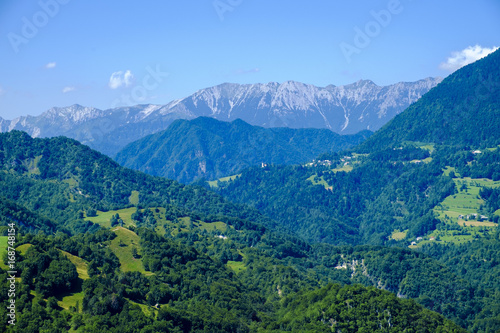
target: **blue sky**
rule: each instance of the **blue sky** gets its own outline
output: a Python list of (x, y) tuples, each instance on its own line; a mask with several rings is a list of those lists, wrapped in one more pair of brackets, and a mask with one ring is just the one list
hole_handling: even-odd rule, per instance
[(200, 89), (226, 82), (245, 83), (281, 82), (294, 80), (319, 86), (348, 84), (361, 79), (370, 79), (380, 86), (402, 81), (413, 81), (432, 76), (445, 77), (458, 67), (483, 55), (500, 45), (500, 0), (392, 0), (374, 1), (315, 0), (303, 1), (223, 0), (143, 1), (49, 0), (31, 1), (3, 0), (0, 5), (0, 118), (11, 119), (23, 115), (37, 115), (54, 106), (67, 106), (75, 103), (105, 109), (121, 105), (153, 103), (164, 104), (174, 99), (185, 97)]

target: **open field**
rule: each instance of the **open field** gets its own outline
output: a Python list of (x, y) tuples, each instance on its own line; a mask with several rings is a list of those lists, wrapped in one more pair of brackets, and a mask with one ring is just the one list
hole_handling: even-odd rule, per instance
[(239, 273), (245, 270), (246, 270), (246, 268), (243, 262), (239, 261), (240, 262), (234, 261), (228, 261), (227, 264), (228, 267), (232, 269), (235, 273)]
[(139, 306), (142, 312), (147, 316), (151, 316), (156, 317), (159, 308), (161, 308), (161, 306), (158, 306), (158, 308), (151, 306), (139, 303), (136, 302), (128, 298), (125, 299), (131, 304)]
[[(192, 221), (190, 217), (181, 217), (171, 221), (166, 219), (166, 209), (162, 207), (148, 208), (152, 213), (156, 221), (155, 231), (162, 235), (168, 231), (173, 237), (179, 232), (188, 231), (192, 228), (197, 228), (208, 232), (217, 230), (221, 232), (226, 232), (228, 227), (225, 223), (219, 221), (209, 223), (201, 221)], [(124, 209), (105, 212), (97, 211), (97, 217), (87, 217), (87, 219), (104, 227), (111, 228), (110, 221), (111, 217), (118, 214), (124, 222), (124, 226), (136, 226), (136, 221), (132, 220), (132, 215), (138, 210), (134, 207)], [(118, 234), (118, 238), (112, 241), (112, 250), (123, 252), (130, 252), (130, 255), (123, 256), (123, 261), (131, 258), (131, 243), (138, 249), (139, 237), (134, 233), (128, 229), (116, 226), (118, 227), (112, 229)], [(142, 265), (137, 265), (130, 270), (141, 270)], [(122, 249), (117, 248), (116, 244), (122, 239)], [(138, 261), (134, 258), (133, 262)], [(136, 236), (130, 237), (131, 234)]]
[(403, 143), (404, 145), (408, 145), (420, 148), (421, 149), (427, 150), (431, 153), (433, 152), (435, 148), (435, 144), (434, 143), (430, 143), (411, 141), (404, 141)]
[(131, 215), (135, 213), (138, 208), (135, 207), (128, 208), (119, 210), (107, 211), (108, 212), (97, 211), (97, 216), (93, 217), (86, 217), (86, 219), (94, 223), (96, 223), (104, 227), (109, 228), (111, 227), (110, 220), (113, 215), (118, 214), (123, 221), (125, 226), (135, 225), (131, 217)]
[(466, 226), (485, 227), (496, 227), (499, 225), (495, 223), (494, 222), (482, 221), (483, 222), (471, 220), (467, 221), (463, 220), (460, 219), (458, 223), (461, 225)]
[[(499, 224), (486, 220), (482, 221), (478, 221), (477, 217), (482, 215), (479, 211), (481, 205), (485, 203), (479, 196), (480, 188), (485, 187), (496, 188), (500, 187), (500, 181), (495, 181), (488, 179), (473, 179), (465, 177), (463, 178), (453, 178), (458, 192), (447, 197), (439, 204), (434, 208), (434, 212), (438, 219), (447, 224), (457, 224), (463, 227), (462, 231), (452, 230), (435, 230), (415, 245), (410, 247), (415, 248), (431, 242), (449, 243), (458, 244), (465, 243), (484, 236), (483, 233), (490, 233), (495, 231)], [(443, 171), (446, 176), (451, 172), (458, 176), (454, 168), (448, 167)], [(435, 240), (430, 240), (431, 236)], [(495, 215), (499, 213), (498, 210)]]
[(218, 182), (226, 182), (230, 180), (233, 180), (241, 176), (241, 174), (236, 174), (238, 175), (234, 175), (226, 177), (221, 178), (217, 180), (212, 181), (208, 181), (209, 186), (215, 188), (219, 187), (218, 186)]
[(2, 254), (7, 251), (8, 243), (7, 245), (8, 240), (8, 236), (0, 236), (0, 255), (4, 255)]
[(130, 204), (137, 206), (139, 202), (139, 191), (132, 191), (130, 196), (129, 199)]
[(346, 164), (348, 165), (344, 165), (341, 167), (335, 168), (331, 170), (334, 172), (349, 172), (353, 170), (353, 166), (350, 164)]
[(437, 232), (435, 231), (429, 236), (437, 238), (434, 240), (430, 240), (426, 237), (427, 239), (418, 242), (416, 246), (410, 246), (410, 248), (416, 248), (420, 247), (425, 244), (434, 243), (438, 243), (442, 244), (445, 243), (459, 245), (457, 244), (462, 244), (475, 240), (476, 234), (480, 234), (476, 231), (472, 231), (467, 235), (456, 235), (450, 231), (439, 231)]
[(450, 172), (454, 172), (456, 177), (461, 177), (459, 173), (458, 174), (455, 167), (452, 167), (448, 166), (443, 170), (443, 174), (446, 176), (449, 176), (450, 174)]
[(406, 237), (407, 233), (408, 230), (402, 231), (402, 232), (398, 230), (394, 230), (389, 239), (400, 240), (404, 239)]
[[(64, 309), (68, 311), (71, 306), (75, 307), (78, 303), (80, 313), (81, 311), (82, 304), (84, 296), (84, 295), (83, 291), (81, 291), (73, 293), (63, 295), (59, 297), (58, 298), (58, 305)], [(81, 286), (78, 288), (81, 290)]]
[(15, 249), (18, 250), (23, 256), (27, 251), (32, 245), (33, 244), (31, 244), (24, 244), (19, 246)]
[(209, 223), (201, 221), (200, 221), (196, 223), (198, 228), (202, 230), (212, 231), (217, 230), (221, 231), (222, 232), (226, 232), (228, 227), (226, 223), (222, 222), (213, 222)]
[(322, 185), (326, 189), (330, 189), (331, 187), (324, 179), (323, 177), (317, 177), (317, 174), (315, 174), (306, 179), (306, 180), (311, 182), (314, 185)]
[(78, 273), (78, 277), (83, 280), (89, 279), (90, 278), (88, 274), (88, 264), (86, 261), (79, 257), (73, 255), (65, 251), (60, 250), (62, 251), (60, 252), (69, 259), (76, 267)]
[(0, 236), (0, 268), (5, 269), (3, 270), (8, 270), (8, 266), (3, 263), (3, 257), (6, 252), (7, 252), (7, 248), (8, 244), (7, 245), (8, 240), (8, 236)]
[[(480, 189), (483, 187), (495, 188), (500, 187), (500, 181), (493, 181), (489, 179), (454, 178), (454, 180), (458, 193), (452, 195), (447, 197), (438, 205), (433, 209), (438, 218), (447, 223), (450, 221), (463, 225), (478, 226), (493, 227), (498, 224), (476, 221), (470, 217), (473, 214), (481, 215), (478, 211), (484, 202), (479, 196)], [(448, 173), (455, 170), (448, 168), (444, 171)]]
[(132, 253), (132, 249), (135, 248), (140, 256), (140, 247), (139, 245), (140, 239), (138, 235), (132, 231), (121, 227), (116, 227), (111, 230), (118, 236), (111, 241), (110, 248), (113, 252), (118, 258), (121, 266), (121, 270), (125, 272), (132, 271), (137, 271), (147, 275), (153, 274), (145, 271), (141, 258), (137, 259), (133, 257)]

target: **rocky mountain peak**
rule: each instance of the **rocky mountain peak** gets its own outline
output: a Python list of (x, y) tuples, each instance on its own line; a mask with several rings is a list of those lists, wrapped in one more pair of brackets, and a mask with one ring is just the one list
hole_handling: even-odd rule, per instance
[(40, 119), (45, 119), (55, 121), (67, 121), (75, 123), (79, 123), (93, 119), (97, 118), (103, 115), (103, 111), (92, 107), (85, 107), (78, 104), (74, 104), (68, 107), (54, 107), (45, 112), (38, 117)]

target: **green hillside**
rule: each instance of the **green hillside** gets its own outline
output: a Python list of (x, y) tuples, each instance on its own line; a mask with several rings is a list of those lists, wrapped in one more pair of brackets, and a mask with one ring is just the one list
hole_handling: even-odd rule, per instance
[[(47, 139), (33, 139), (23, 132), (13, 131), (0, 134), (0, 193), (8, 200), (48, 218), (44, 225), (50, 226), (55, 223), (73, 233), (98, 230), (100, 221), (106, 226), (106, 217), (103, 221), (94, 218), (97, 212), (103, 212), (126, 209), (134, 206), (130, 198), (138, 207), (161, 206), (168, 209), (171, 216), (194, 214), (205, 217), (221, 215), (249, 220), (271, 226), (275, 223), (261, 214), (257, 210), (227, 202), (220, 196), (202, 188), (193, 186), (186, 186), (171, 180), (149, 176), (143, 173), (121, 167), (111, 159), (73, 140), (62, 137)], [(32, 174), (29, 167), (36, 158), (40, 174)], [(49, 233), (56, 230), (52, 227), (44, 232)]]
[[(280, 328), (274, 331), (311, 332), (330, 332), (334, 331), (343, 332), (407, 332), (410, 325), (413, 332), (466, 332), (462, 328), (446, 320), (442, 320), (439, 316), (410, 301), (399, 299), (393, 294), (372, 288), (366, 288), (359, 286), (341, 287), (337, 285), (329, 285), (317, 291), (297, 295), (284, 300), (285, 307), (282, 311), (282, 318), (278, 323)], [(393, 312), (410, 314), (404, 318), (391, 316)]]
[[(379, 325), (388, 325), (387, 316), (377, 316), (371, 309), (390, 316), (395, 332), (421, 321), (423, 332), (433, 332), (436, 328), (446, 332), (461, 332), (465, 331), (435, 312), (425, 309), (413, 300), (401, 300), (388, 291), (380, 291), (372, 287), (331, 285), (331, 281), (360, 282), (368, 285), (367, 276), (389, 288), (404, 281), (404, 267), (391, 276), (386, 269), (381, 270), (380, 262), (392, 265), (396, 262), (409, 269), (409, 274), (419, 268), (434, 272), (440, 263), (423, 255), (397, 249), (390, 251), (368, 247), (356, 249), (329, 247), (310, 248), (302, 258), (284, 259), (269, 257), (264, 248), (251, 248), (243, 245), (245, 237), (237, 238), (242, 232), (227, 232), (227, 239), (216, 242), (213, 235), (201, 230), (172, 237), (162, 237), (150, 230), (139, 228), (137, 234), (129, 230), (119, 228), (113, 231), (102, 230), (92, 234), (81, 234), (74, 236), (22, 236), (20, 242), (30, 241), (30, 249), (17, 259), (22, 275), (18, 282), (19, 318), (15, 330), (9, 329), (2, 323), (2, 331), (32, 331), (44, 319), (44, 328), (52, 332), (72, 331), (110, 331), (117, 329), (128, 331), (139, 330), (149, 331), (176, 330), (190, 332), (209, 331), (230, 332), (241, 330), (250, 331), (317, 331), (330, 330), (333, 321), (348, 331), (370, 330)], [(452, 273), (438, 270), (441, 279), (420, 281), (427, 296), (438, 304), (442, 296), (435, 293), (449, 289), (450, 284), (475, 290), (472, 285), (461, 286), (461, 282)], [(114, 246), (120, 241), (138, 246), (145, 271), (127, 268)], [(445, 306), (451, 318), (460, 321), (456, 315), (471, 309), (478, 295), (464, 301), (455, 301), (456, 307)], [(217, 254), (235, 248), (244, 255), (242, 260), (213, 259), (203, 252), (213, 252), (218, 246)], [(360, 267), (345, 265), (345, 261), (352, 262), (362, 259), (367, 273), (355, 273)], [(239, 274), (233, 273), (233, 264), (238, 262)], [(443, 299), (448, 302), (460, 294), (452, 293), (451, 299)], [(0, 271), (0, 276), (6, 278), (5, 272)], [(5, 316), (5, 309), (1, 308), (0, 313)]]
[[(251, 205), (280, 223), (291, 233), (295, 233), (310, 242), (324, 242), (337, 245), (342, 244), (352, 245), (363, 244), (393, 244), (387, 239), (395, 229), (409, 230), (406, 240), (425, 235), (428, 231), (436, 228), (437, 223), (430, 212), (440, 202), (455, 192), (455, 186), (451, 178), (443, 175), (437, 152), (431, 155), (427, 150), (416, 147), (402, 149), (381, 151), (365, 156), (351, 154), (332, 156), (313, 165), (297, 166), (273, 166), (266, 168), (251, 168), (242, 172), (241, 176), (230, 182), (219, 183), (217, 191), (229, 200)], [(434, 159), (425, 162), (432, 155)]]
[(148, 136), (130, 144), (116, 155), (116, 159), (121, 165), (142, 171), (152, 175), (166, 177), (188, 183), (200, 178), (212, 180), (235, 174), (248, 167), (265, 164), (296, 164), (308, 161), (322, 153), (342, 150), (360, 143), (372, 133), (367, 130), (356, 135), (342, 136), (326, 129), (264, 128), (250, 125), (239, 119), (229, 123), (205, 117), (201, 117), (190, 121), (184, 120), (178, 120), (171, 124), (167, 130)]
[(446, 78), (437, 86), (432, 89), (416, 102), (388, 123), (357, 149), (363, 151), (372, 151), (374, 147), (393, 147), (401, 144), (405, 141), (416, 141), (452, 145), (468, 145), (474, 147), (496, 147), (500, 142), (500, 86), (499, 82), (500, 72), (500, 49), (488, 56), (458, 70)]
[(52, 221), (39, 215), (4, 197), (0, 196), (0, 230), (6, 230), (8, 224), (12, 223), (16, 224), (16, 227), (26, 231), (37, 232), (53, 233), (59, 230), (65, 230)]
[[(297, 296), (312, 292), (333, 282), (347, 285), (355, 283), (384, 288), (393, 293), (403, 292), (414, 300), (403, 301), (384, 293), (397, 308), (381, 307), (381, 311), (390, 310), (394, 319), (405, 324), (425, 314), (431, 328), (450, 324), (439, 314), (424, 311), (415, 301), (465, 327), (476, 325), (495, 327), (495, 299), (485, 295), (495, 295), (496, 283), (484, 288), (478, 284), (461, 281), (460, 272), (452, 272), (435, 259), (409, 250), (395, 249), (391, 251), (373, 247), (358, 248), (308, 243), (292, 234), (308, 235), (299, 229), (288, 231), (255, 209), (225, 201), (218, 195), (200, 187), (188, 186), (123, 168), (108, 158), (68, 138), (32, 139), (19, 131), (0, 135), (2, 158), (1, 187), (8, 208), (1, 211), (4, 225), (13, 221), (13, 213), (22, 212), (15, 220), (19, 227), (16, 247), (20, 252), (16, 259), (19, 271), (18, 290), (18, 325), (13, 331), (37, 331), (42, 320), (46, 330), (51, 332), (128, 330), (132, 328), (148, 331), (272, 331), (285, 326), (295, 330), (306, 321), (319, 327), (324, 325), (321, 317), (309, 317), (288, 323), (289, 299), (307, 300)], [(433, 170), (432, 163), (411, 163), (417, 159), (429, 159), (428, 150), (408, 149), (371, 156), (352, 154), (351, 159), (338, 155), (338, 161), (332, 156), (328, 166), (322, 162), (308, 167), (257, 167), (256, 171), (272, 176), (276, 169), (284, 168), (304, 173), (293, 184), (304, 186), (319, 203), (339, 208), (339, 214), (349, 205), (338, 205), (323, 195), (340, 191), (336, 184), (348, 192), (356, 187), (361, 170), (373, 170), (366, 179), (372, 181), (365, 194), (379, 193), (375, 184), (387, 183), (395, 169), (412, 179), (425, 166), (423, 176)], [(329, 242), (359, 244), (365, 242), (358, 230), (350, 237), (350, 216), (338, 214), (330, 227), (332, 238), (323, 238)], [(291, 196), (288, 215), (306, 204), (300, 196)], [(346, 308), (339, 304), (339, 311), (365, 312), (364, 303)], [(354, 329), (370, 329), (373, 321), (367, 316), (365, 321), (357, 323)], [(360, 297), (372, 298), (373, 289), (357, 288)], [(280, 207), (277, 189), (272, 189), (263, 196), (276, 195), (276, 207)], [(281, 183), (280, 188), (291, 193), (289, 184)], [(247, 178), (247, 170), (231, 184)], [(352, 182), (342, 183), (347, 174), (353, 176)], [(35, 228), (24, 228), (32, 218)], [(400, 160), (401, 166), (394, 168), (394, 159)], [(0, 296), (4, 301), (7, 293), (3, 288)], [(479, 305), (487, 307), (489, 312), (481, 312)], [(461, 297), (463, 290), (468, 290), (468, 298)], [(35, 209), (47, 218), (31, 212)], [(326, 189), (323, 182), (330, 184), (332, 188)], [(0, 315), (5, 316), (5, 309), (0, 309)], [(419, 274), (427, 278), (415, 280)], [(478, 157), (478, 164), (487, 161)], [(40, 172), (32, 172), (35, 165)], [(281, 173), (282, 180), (289, 174)]]

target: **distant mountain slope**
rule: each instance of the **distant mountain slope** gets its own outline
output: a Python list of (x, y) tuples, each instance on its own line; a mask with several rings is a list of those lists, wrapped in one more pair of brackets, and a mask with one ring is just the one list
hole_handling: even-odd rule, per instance
[(251, 125), (239, 119), (229, 123), (205, 117), (201, 117), (190, 121), (184, 120), (178, 120), (171, 124), (167, 130), (151, 135), (130, 144), (117, 154), (116, 161), (124, 166), (142, 171), (157, 176), (162, 176), (184, 182), (189, 182), (203, 177), (210, 180), (238, 173), (244, 168), (262, 164), (294, 164), (303, 163), (316, 157), (322, 153), (343, 150), (360, 143), (372, 133), (367, 130), (357, 135), (342, 136), (326, 129), (304, 129), (274, 128), (268, 129)]
[(441, 78), (428, 78), (417, 82), (407, 83), (401, 82), (389, 86), (381, 87), (369, 80), (361, 80), (355, 83), (343, 86), (330, 85), (324, 88), (293, 81), (288, 81), (281, 84), (274, 82), (266, 84), (249, 84), (243, 85), (227, 83), (201, 90), (186, 98), (169, 104), (169, 109), (178, 113), (184, 111), (200, 116), (209, 116), (221, 120), (233, 120), (239, 118), (252, 124), (267, 127), (320, 128), (328, 128), (338, 133), (353, 134), (365, 129), (376, 130), (440, 82)]
[(165, 105), (140, 105), (102, 110), (76, 105), (65, 107), (55, 107), (36, 117), (25, 116), (10, 120), (0, 120), (0, 131), (5, 132), (15, 129), (25, 131), (34, 137), (50, 137), (63, 135), (77, 140), (109, 156), (113, 156), (126, 145), (145, 136), (165, 129), (176, 119), (192, 119), (202, 116), (210, 117), (225, 121), (232, 121), (239, 118), (253, 125), (268, 127), (314, 128), (328, 128), (335, 132), (345, 134), (353, 134), (365, 129), (375, 131), (439, 83), (441, 78), (428, 78), (415, 82), (402, 82), (387, 86), (378, 86), (370, 80), (363, 80), (349, 85), (320, 87), (292, 81), (288, 81), (280, 84), (275, 82), (264, 84), (235, 84), (227, 83), (201, 90), (185, 98), (173, 101)]
[(55, 107), (36, 117), (29, 116), (17, 118), (11, 121), (6, 120), (0, 124), (0, 131), (5, 132), (13, 130), (21, 130), (36, 138), (63, 136), (75, 139), (109, 156), (114, 155), (127, 144), (133, 141), (166, 128), (173, 120), (188, 117), (184, 114), (158, 114), (149, 118), (153, 111), (157, 111), (163, 107), (154, 105), (139, 105), (132, 107), (122, 107), (113, 109), (101, 110), (76, 104), (68, 107)]
[(455, 145), (490, 146), (495, 146), (500, 143), (500, 49), (488, 56), (458, 70), (449, 76), (440, 84), (431, 90), (417, 102), (409, 107), (406, 111), (397, 116), (362, 145), (362, 149), (366, 150), (398, 144), (404, 141), (416, 141)]
[(8, 124), (9, 122), (5, 120), (1, 117), (0, 118), (0, 132), (4, 132), (8, 130)]

